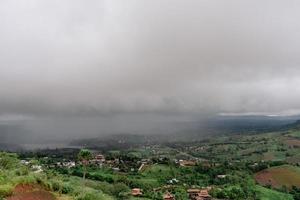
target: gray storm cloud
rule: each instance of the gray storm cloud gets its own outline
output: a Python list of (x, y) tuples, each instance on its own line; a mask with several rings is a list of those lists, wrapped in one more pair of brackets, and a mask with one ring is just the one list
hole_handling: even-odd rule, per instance
[(94, 1), (64, 0), (30, 0), (26, 1), (2, 0), (0, 6), (0, 115), (7, 115), (49, 116), (56, 115), (108, 115), (116, 113), (125, 113), (190, 114), (245, 113), (249, 112), (278, 113), (300, 110), (300, 56), (300, 1), (258, 0), (245, 1), (231, 0), (224, 1), (210, 0), (195, 1), (189, 0), (134, 0), (124, 1), (120, 0)]

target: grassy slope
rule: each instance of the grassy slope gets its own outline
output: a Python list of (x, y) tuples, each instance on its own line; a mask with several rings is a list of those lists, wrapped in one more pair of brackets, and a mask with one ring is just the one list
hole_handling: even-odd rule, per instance
[(300, 138), (300, 131), (298, 130), (291, 130), (293, 131), (288, 131), (290, 132), (286, 135), (289, 136), (297, 138)]
[(279, 192), (269, 189), (265, 188), (261, 186), (257, 186), (256, 188), (257, 194), (258, 199), (261, 200), (293, 200), (293, 199), (292, 195), (287, 194)]
[(143, 178), (144, 179), (139, 181), (147, 182), (155, 187), (158, 187), (159, 185), (157, 178), (158, 180), (161, 177), (169, 176), (171, 177), (172, 172), (170, 167), (166, 165), (162, 165), (158, 164), (157, 165), (153, 165), (145, 170), (142, 174)]
[[(75, 177), (69, 177), (52, 174), (40, 173), (35, 173), (30, 170), (27, 166), (21, 165), (15, 154), (0, 153), (0, 199), (5, 197), (10, 196), (16, 185), (21, 184), (38, 184), (42, 186), (46, 189), (51, 191), (57, 196), (59, 200), (65, 200), (74, 199), (78, 200), (85, 199), (114, 200), (111, 196), (105, 194), (99, 190), (95, 188), (87, 186), (83, 186), (81, 178)], [(61, 196), (63, 195), (58, 194), (63, 192), (68, 194)], [(84, 198), (87, 194), (90, 198)], [(94, 183), (97, 184), (97, 182)]]

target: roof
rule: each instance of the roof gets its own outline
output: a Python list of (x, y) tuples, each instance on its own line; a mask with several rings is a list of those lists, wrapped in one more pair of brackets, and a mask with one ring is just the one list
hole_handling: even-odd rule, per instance
[(217, 178), (226, 178), (226, 175), (220, 174), (221, 175), (217, 175)]
[(198, 195), (198, 196), (203, 197), (210, 197), (209, 192), (208, 194), (208, 190), (204, 189), (206, 190), (201, 190), (199, 194)]
[(131, 193), (133, 196), (142, 195), (142, 192), (140, 188), (133, 188), (131, 192)]
[(165, 199), (170, 199), (175, 197), (170, 193), (169, 192), (163, 195), (164, 200)]
[(187, 192), (190, 193), (198, 193), (202, 190), (198, 189), (188, 189)]
[(196, 165), (196, 161), (192, 160), (180, 160), (179, 163), (180, 165), (185, 166), (192, 166)]

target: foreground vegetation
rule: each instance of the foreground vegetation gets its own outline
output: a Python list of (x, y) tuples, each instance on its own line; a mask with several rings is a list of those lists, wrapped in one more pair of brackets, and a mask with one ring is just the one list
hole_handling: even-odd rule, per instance
[(36, 172), (30, 168), (35, 165), (37, 161), (33, 160), (32, 161), (29, 166), (22, 165), (16, 154), (2, 152), (0, 155), (0, 198), (4, 198), (12, 195), (16, 186), (20, 184), (37, 185), (42, 186), (46, 190), (54, 193), (55, 196), (59, 199), (93, 200), (98, 199), (108, 200), (113, 198), (97, 189), (97, 186), (88, 182), (83, 186), (82, 180), (80, 178), (69, 176), (71, 177), (60, 175), (52, 171)]
[[(36, 152), (24, 152), (17, 154), (0, 152), (0, 198), (14, 197), (17, 185), (23, 184), (41, 188), (47, 192), (53, 194), (55, 199), (64, 200), (93, 200), (126, 199), (133, 200), (162, 199), (163, 195), (168, 192), (175, 196), (177, 200), (189, 200), (187, 190), (193, 188), (210, 188), (209, 192), (212, 197), (217, 199), (248, 200), (278, 200), (282, 199), (289, 200), (300, 200), (300, 194), (300, 148), (299, 127), (288, 130), (256, 134), (228, 135), (205, 139), (200, 141), (151, 144), (141, 142), (141, 145), (126, 145), (126, 148), (114, 146), (114, 149), (100, 149), (94, 148), (93, 151), (85, 150), (81, 151), (69, 149), (43, 150)], [(130, 190), (134, 188), (141, 188), (142, 194), (138, 197), (133, 197)], [(103, 154), (99, 162), (93, 157), (99, 153)], [(61, 163), (73, 164), (66, 165)]]

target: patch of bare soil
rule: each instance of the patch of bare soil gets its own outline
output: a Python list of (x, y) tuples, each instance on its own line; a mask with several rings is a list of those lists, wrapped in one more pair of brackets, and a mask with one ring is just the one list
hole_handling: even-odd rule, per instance
[(269, 171), (265, 170), (264, 170), (260, 172), (258, 172), (255, 176), (255, 180), (260, 184), (265, 186), (269, 185), (273, 187), (279, 186), (278, 185), (278, 183), (273, 179), (272, 175)]
[(55, 196), (50, 192), (43, 189), (39, 186), (38, 185), (24, 184), (20, 184), (15, 187), (15, 188), (12, 196), (8, 197), (7, 200), (56, 200)]

